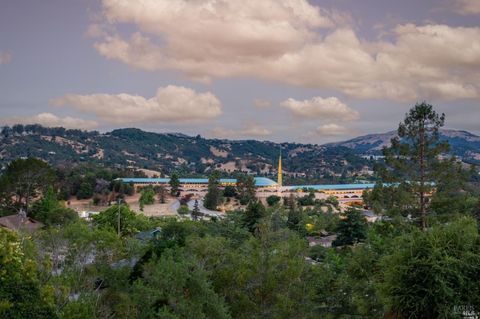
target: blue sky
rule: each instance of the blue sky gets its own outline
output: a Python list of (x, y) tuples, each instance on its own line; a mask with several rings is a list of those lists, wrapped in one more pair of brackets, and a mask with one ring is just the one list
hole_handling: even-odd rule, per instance
[(298, 0), (246, 0), (242, 1), (212, 0), (76, 0), (12, 1), (2, 0), (0, 4), (0, 124), (38, 123), (104, 131), (122, 127), (137, 127), (152, 131), (173, 132), (224, 138), (243, 138), (320, 143), (344, 139), (362, 134), (388, 131), (396, 128), (404, 113), (417, 101), (427, 100), (447, 116), (447, 127), (480, 133), (480, 0), (401, 1), (359, 0), (314, 1)]

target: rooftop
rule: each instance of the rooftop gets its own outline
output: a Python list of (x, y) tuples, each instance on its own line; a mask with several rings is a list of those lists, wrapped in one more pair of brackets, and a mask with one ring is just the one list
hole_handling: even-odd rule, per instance
[[(168, 178), (120, 178), (121, 181), (125, 183), (152, 184), (165, 184), (169, 183), (170, 179)], [(268, 178), (262, 177), (255, 177), (255, 186), (260, 187), (275, 186), (278, 184), (272, 180)], [(180, 178), (179, 180), (181, 184), (208, 184), (208, 178)], [(233, 183), (237, 183), (237, 179), (220, 178), (220, 183), (228, 184)]]
[(8, 229), (16, 231), (20, 230), (28, 232), (33, 232), (38, 229), (42, 228), (44, 225), (40, 222), (28, 217), (23, 216), (20, 214), (11, 215), (0, 217), (0, 226)]
[[(311, 189), (318, 190), (348, 190), (352, 189), (355, 190), (372, 189), (376, 185), (373, 183), (358, 183), (356, 184), (334, 184), (312, 185), (301, 185), (283, 186), (282, 188), (285, 190)], [(168, 178), (120, 178), (120, 180), (125, 183), (144, 184), (167, 184), (171, 180)], [(265, 177), (254, 177), (256, 187), (270, 187), (277, 186), (277, 182)], [(181, 184), (208, 184), (208, 178), (180, 178), (179, 180)], [(237, 179), (226, 178), (220, 179), (220, 183), (229, 184), (233, 184), (237, 182)]]

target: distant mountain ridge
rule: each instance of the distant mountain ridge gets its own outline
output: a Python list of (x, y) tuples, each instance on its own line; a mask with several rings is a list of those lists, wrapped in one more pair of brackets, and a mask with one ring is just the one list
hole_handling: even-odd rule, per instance
[[(467, 162), (480, 163), (480, 136), (471, 133), (463, 130), (442, 129), (440, 132), (440, 136), (441, 140), (448, 141), (451, 147), (451, 153), (457, 156)], [(326, 144), (325, 147), (345, 147), (352, 150), (359, 155), (380, 155), (383, 147), (390, 145), (390, 141), (396, 134), (396, 130), (379, 134), (369, 134), (344, 141)]]
[(0, 165), (2, 166), (14, 159), (20, 157), (35, 156), (56, 165), (72, 165), (76, 163), (97, 163), (105, 166), (126, 167), (155, 170), (167, 174), (175, 170), (185, 175), (207, 175), (209, 171), (216, 169), (229, 173), (242, 172), (266, 176), (275, 176), (280, 150), (282, 149), (284, 169), (286, 177), (304, 177), (320, 180), (325, 177), (330, 180), (329, 176), (348, 176), (370, 165), (370, 162), (353, 154), (352, 150), (342, 147), (325, 147), (320, 145), (291, 143), (276, 143), (267, 141), (247, 140), (233, 140), (207, 139), (200, 136), (189, 136), (179, 133), (158, 133), (146, 132), (135, 128), (117, 129), (107, 133), (92, 132), (59, 128), (48, 128), (38, 125), (15, 125), (11, 127), (4, 127), (0, 134)]
[[(360, 155), (380, 154), (381, 148), (387, 145), (395, 132), (362, 136), (347, 141), (323, 145), (292, 143), (276, 143), (268, 141), (246, 140), (206, 139), (199, 135), (194, 137), (178, 133), (153, 133), (134, 128), (119, 129), (106, 133), (92, 131), (70, 130), (63, 128), (48, 128), (38, 125), (15, 125), (2, 128), (0, 135), (0, 167), (19, 157), (35, 156), (56, 165), (71, 165), (77, 163), (97, 163), (105, 166), (128, 167), (153, 170), (168, 174), (174, 170), (193, 176), (198, 175), (206, 176), (209, 171), (216, 169), (230, 174), (237, 171), (266, 176), (275, 176), (279, 153), (282, 148), (284, 170), (287, 177), (303, 177), (320, 181), (324, 179), (330, 181), (336, 178), (354, 177), (372, 170), (373, 163)], [(465, 161), (480, 164), (480, 137), (465, 131), (444, 130), (441, 135), (452, 144), (452, 154), (462, 157)]]

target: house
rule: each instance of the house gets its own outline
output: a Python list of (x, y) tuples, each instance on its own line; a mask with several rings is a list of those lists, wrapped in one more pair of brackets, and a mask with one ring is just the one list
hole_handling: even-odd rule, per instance
[(0, 227), (8, 229), (14, 231), (19, 231), (23, 232), (32, 233), (41, 228), (44, 227), (44, 224), (31, 218), (26, 216), (25, 212), (22, 209), (18, 214), (5, 216), (0, 218)]

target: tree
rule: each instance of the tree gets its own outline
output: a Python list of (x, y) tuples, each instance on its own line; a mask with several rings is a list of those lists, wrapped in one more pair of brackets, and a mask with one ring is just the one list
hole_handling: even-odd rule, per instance
[(255, 200), (256, 196), (255, 180), (252, 176), (243, 174), (238, 177), (237, 187), (238, 197), (240, 201), (241, 204), (244, 205), (248, 204), (250, 201)]
[(58, 201), (57, 196), (52, 187), (49, 187), (44, 196), (40, 201), (34, 204), (32, 211), (32, 217), (38, 220), (47, 225), (64, 225), (74, 221), (78, 219), (78, 214), (73, 210), (65, 207)]
[(78, 191), (76, 195), (77, 199), (81, 200), (82, 199), (87, 199), (91, 198), (94, 194), (94, 190), (90, 182), (84, 181), (86, 182), (82, 182)]
[(194, 206), (194, 207), (191, 214), (193, 220), (198, 220), (200, 218), (201, 214), (200, 207), (199, 209), (199, 204), (197, 199), (195, 199)]
[(228, 185), (227, 185), (224, 190), (223, 195), (228, 198), (231, 198), (237, 196), (237, 191), (235, 187)]
[(156, 188), (159, 198), (159, 202), (162, 204), (166, 203), (166, 190), (164, 186), (158, 186), (157, 189)]
[(365, 240), (367, 233), (367, 222), (365, 218), (361, 213), (361, 212), (355, 209), (350, 209), (342, 215), (342, 218), (339, 222), (337, 229), (337, 237), (332, 244), (334, 246), (339, 246), (352, 245), (359, 242)]
[(45, 191), (53, 182), (55, 177), (53, 169), (48, 164), (41, 160), (32, 157), (25, 159), (18, 159), (13, 161), (8, 165), (5, 173), (2, 177), (0, 183), (3, 195), (10, 199), (10, 198), (14, 198), (13, 206), (6, 208), (12, 211), (18, 210), (22, 208), (28, 214), (32, 199)]
[(270, 206), (274, 206), (276, 204), (280, 202), (281, 199), (282, 198), (276, 195), (271, 195), (269, 196), (268, 196), (266, 200), (268, 205)]
[(40, 319), (57, 318), (54, 309), (52, 301), (53, 297), (48, 287), (42, 287), (39, 280), (37, 272), (37, 266), (34, 260), (28, 257), (21, 244), (21, 242), (14, 233), (7, 231), (0, 227), (0, 317), (7, 319), (21, 319), (25, 318)]
[(182, 215), (186, 215), (190, 213), (189, 207), (186, 205), (180, 205), (180, 206), (177, 211), (178, 213), (178, 214)]
[(218, 171), (215, 171), (210, 175), (208, 185), (208, 189), (207, 193), (205, 197), (204, 204), (207, 209), (216, 210), (218, 205), (220, 204), (222, 193), (219, 187), (219, 182), (220, 176)]
[(174, 172), (171, 176), (170, 181), (169, 179), (170, 190), (170, 194), (173, 196), (178, 196), (179, 194), (180, 181), (177, 173)]
[(92, 217), (94, 225), (95, 225), (103, 229), (117, 230), (118, 226), (118, 216), (120, 210), (120, 232), (122, 236), (132, 235), (141, 231), (147, 230), (152, 227), (149, 221), (144, 215), (137, 214), (130, 209), (128, 205), (124, 204), (125, 205), (115, 205), (107, 209), (99, 214)]
[(289, 210), (288, 212), (287, 219), (287, 225), (291, 230), (298, 231), (303, 230), (305, 229), (301, 226), (301, 222), (303, 218), (303, 215), (302, 208), (298, 208), (300, 209)]
[(480, 238), (474, 220), (467, 218), (462, 218), (449, 224), (437, 226), (423, 232), (417, 229), (396, 239), (390, 253), (381, 259), (380, 264), (382, 275), (380, 279), (379, 288), (386, 306), (395, 317), (404, 318), (454, 318), (461, 317), (462, 308), (473, 313), (480, 313), (480, 287), (478, 280), (480, 273)]
[(152, 187), (146, 187), (141, 191), (141, 195), (139, 201), (141, 204), (146, 205), (151, 205), (155, 203), (155, 192)]
[(165, 318), (178, 319), (182, 318), (215, 319), (226, 319), (230, 318), (227, 307), (223, 299), (217, 295), (208, 279), (208, 274), (196, 260), (180, 251), (166, 251), (160, 258), (145, 265), (142, 278), (137, 281), (134, 287), (132, 296), (138, 306), (138, 318)]
[(383, 171), (384, 179), (395, 182), (401, 181), (410, 183), (413, 192), (418, 196), (418, 211), (423, 229), (427, 228), (427, 196), (432, 190), (432, 182), (435, 182), (439, 164), (438, 156), (443, 152), (448, 151), (448, 143), (440, 142), (439, 130), (444, 124), (445, 114), (438, 115), (433, 109), (432, 105), (423, 102), (414, 106), (406, 115), (405, 119), (399, 126), (396, 137), (391, 140), (391, 147), (383, 149), (385, 160), (388, 168)]
[(246, 208), (243, 223), (244, 227), (246, 227), (251, 233), (255, 233), (256, 230), (261, 220), (262, 219), (267, 216), (266, 210), (264, 206), (261, 202), (257, 200), (258, 201), (251, 201)]

